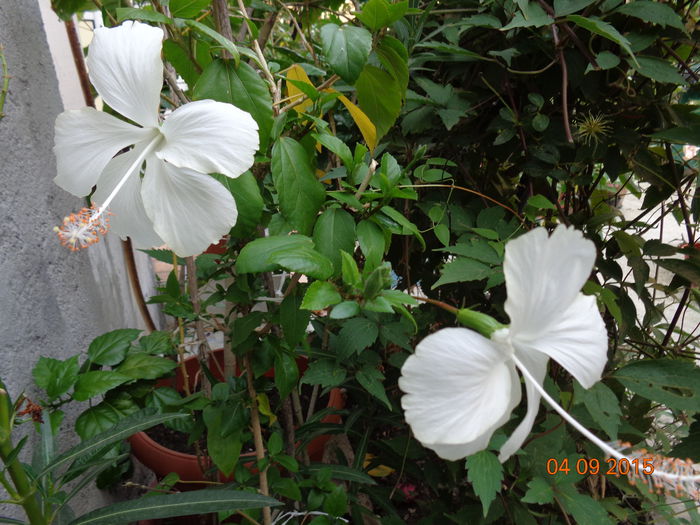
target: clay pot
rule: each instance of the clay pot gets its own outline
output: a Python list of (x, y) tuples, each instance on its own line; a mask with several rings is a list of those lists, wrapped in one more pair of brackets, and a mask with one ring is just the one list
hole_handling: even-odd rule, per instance
[[(161, 479), (171, 472), (176, 472), (182, 480), (199, 481), (206, 481), (205, 476), (196, 455), (184, 453), (172, 450), (158, 443), (152, 439), (144, 432), (139, 432), (129, 438), (133, 454), (140, 462), (153, 471), (157, 478)], [(325, 445), (330, 436), (317, 436), (309, 444), (307, 450), (311, 461), (321, 461)], [(198, 382), (199, 363), (195, 356), (184, 360), (191, 388)], [(336, 388), (331, 390), (328, 403), (329, 408), (340, 409), (344, 408), (345, 402), (341, 389)], [(241, 454), (239, 461), (246, 465), (252, 470), (255, 459), (255, 453)], [(322, 423), (341, 423), (341, 417), (335, 413), (322, 418)], [(203, 485), (182, 483), (175, 486), (181, 490), (188, 490), (201, 489)], [(223, 349), (213, 351), (213, 356), (223, 370)], [(175, 388), (179, 391), (183, 391), (183, 380), (182, 375), (178, 369)], [(219, 479), (223, 482), (234, 480), (219, 473)], [(217, 367), (213, 367), (212, 371), (215, 376), (220, 376)], [(264, 375), (268, 377), (273, 377), (274, 373), (272, 369)], [(302, 362), (300, 368), (305, 368), (305, 362)], [(222, 380), (222, 376), (216, 378)]]

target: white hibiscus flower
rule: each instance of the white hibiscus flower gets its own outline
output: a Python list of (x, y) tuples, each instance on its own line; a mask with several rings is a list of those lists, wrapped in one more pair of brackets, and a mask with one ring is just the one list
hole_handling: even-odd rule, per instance
[(511, 320), (510, 327), (495, 331), (490, 339), (466, 328), (446, 328), (426, 337), (404, 364), (398, 386), (407, 394), (401, 399), (406, 419), (419, 441), (445, 459), (457, 460), (486, 448), (494, 431), (506, 422), (522, 396), (517, 368), (524, 375), (528, 404), (526, 416), (500, 450), (500, 460), (504, 461), (520, 448), (531, 430), (539, 408), (540, 391), (550, 356), (570, 372), (584, 387), (589, 388), (599, 380), (606, 362), (607, 333), (594, 298), (579, 293), (593, 268), (596, 247), (576, 230), (559, 225), (550, 237), (544, 228), (538, 228), (506, 244), (504, 270), (508, 298), (504, 307)]
[[(216, 172), (236, 178), (252, 166), (259, 143), (256, 123), (250, 114), (229, 104), (206, 100), (188, 103), (174, 110), (163, 123), (159, 118), (160, 94), (163, 82), (163, 65), (161, 57), (163, 30), (138, 22), (126, 22), (117, 27), (96, 29), (87, 60), (91, 82), (107, 104), (136, 125), (91, 108), (63, 112), (56, 120), (54, 149), (57, 159), (56, 184), (78, 197), (88, 195), (95, 184), (97, 188), (92, 200), (97, 205), (67, 217), (57, 230), (63, 243), (75, 250), (90, 245), (106, 230), (106, 215), (110, 216), (111, 228), (122, 237), (130, 236), (137, 247), (150, 247), (166, 243), (177, 255), (184, 256), (198, 254), (229, 231), (237, 219), (236, 203), (228, 190), (208, 174)], [(132, 148), (118, 155), (126, 147)]]

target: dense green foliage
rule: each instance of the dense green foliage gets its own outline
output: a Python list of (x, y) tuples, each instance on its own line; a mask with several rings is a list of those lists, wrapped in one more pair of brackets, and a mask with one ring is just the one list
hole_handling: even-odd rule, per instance
[[(584, 292), (596, 296), (610, 335), (609, 362), (603, 380), (587, 391), (553, 363), (545, 388), (584, 424), (606, 440), (646, 444), (664, 454), (699, 460), (700, 369), (696, 366), (698, 329), (683, 320), (699, 307), (700, 259), (695, 244), (700, 207), (697, 160), (683, 156), (682, 144), (700, 145), (700, 113), (697, 109), (697, 3), (607, 0), (390, 2), (386, 1), (248, 2), (245, 19), (238, 3), (229, 4), (225, 27), (214, 16), (223, 2), (181, 0), (137, 2), (106, 0), (100, 4), (107, 25), (131, 18), (165, 26), (164, 57), (187, 84), (186, 97), (229, 102), (251, 113), (259, 125), (261, 148), (252, 171), (232, 181), (218, 176), (237, 200), (239, 218), (221, 255), (204, 254), (195, 260), (199, 285), (210, 284), (197, 305), (173, 272), (154, 301), (192, 330), (199, 319), (222, 330), (238, 362), (251, 362), (268, 453), (257, 465), (268, 472), (271, 496), (310, 511), (323, 511), (310, 523), (323, 525), (343, 516), (355, 523), (421, 523), (570, 523), (589, 524), (699, 521), (696, 510), (676, 517), (664, 498), (615, 476), (575, 472), (578, 459), (606, 458), (544, 406), (522, 451), (502, 465), (490, 449), (458, 462), (445, 462), (414, 440), (403, 418), (397, 381), (402, 363), (421, 339), (438, 328), (457, 324), (453, 315), (411, 297), (420, 293), (453, 306), (474, 308), (507, 324), (502, 266), (505, 242), (537, 225), (573, 224), (597, 244), (598, 261)], [(160, 398), (154, 405), (199, 413), (189, 431), (196, 436), (205, 425), (214, 462), (227, 473), (237, 468), (214, 449), (249, 437), (251, 404), (243, 378), (215, 384), (208, 408)], [(53, 399), (68, 392), (67, 375), (76, 380), (74, 400), (102, 395), (91, 379), (114, 365), (113, 386), (128, 398), (128, 380), (156, 378), (124, 374), (129, 360), (158, 358), (129, 332), (129, 341), (87, 351), (92, 364), (79, 372), (77, 359), (60, 375), (43, 362), (40, 384)], [(341, 424), (322, 423), (315, 409), (293, 410), (302, 384), (313, 386), (313, 396), (341, 386), (348, 397)], [(332, 434), (326, 469), (307, 462), (301, 445), (320, 433)], [(524, 403), (490, 443), (495, 451), (524, 414)], [(682, 226), (685, 245), (656, 228), (666, 217)], [(82, 1), (54, 0), (57, 11), (66, 16), (86, 6)], [(618, 203), (626, 194), (640, 205), (634, 216), (623, 216)], [(240, 406), (243, 414), (222, 430), (220, 415)], [(570, 472), (547, 473), (550, 458), (568, 462)], [(259, 476), (239, 471), (238, 483), (257, 488)], [(171, 85), (164, 87), (164, 105), (179, 103)], [(151, 251), (153, 256), (172, 263), (169, 251)], [(296, 365), (300, 354), (309, 357), (304, 371)], [(274, 367), (274, 380), (262, 375)]]

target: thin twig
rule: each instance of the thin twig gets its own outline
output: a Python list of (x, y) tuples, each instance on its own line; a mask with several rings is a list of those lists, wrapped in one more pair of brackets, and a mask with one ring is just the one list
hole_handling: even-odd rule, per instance
[(244, 4), (243, 0), (238, 0), (238, 4), (241, 14), (244, 18), (244, 24), (247, 28), (252, 40), (252, 45), (269, 86), (270, 91), (273, 99), (273, 108), (277, 114), (276, 106), (281, 98), (279, 90), (276, 85), (274, 78), (271, 73), (268, 65), (257, 39), (252, 38), (252, 32), (248, 26), (248, 24), (252, 24), (252, 22)]
[(551, 28), (558, 59), (562, 72), (562, 85), (561, 89), (562, 103), (562, 115), (566, 139), (570, 143), (574, 142), (570, 127), (568, 104), (568, 67), (564, 55), (563, 48), (559, 39), (558, 30), (556, 25), (552, 24)]
[[(263, 441), (258, 407), (257, 396), (254, 385), (253, 370), (249, 354), (246, 354), (243, 358), (244, 365), (246, 373), (247, 388), (249, 396), (251, 400), (251, 424), (253, 432), (254, 441), (256, 456), (258, 463), (265, 458), (265, 453)], [(269, 496), (269, 492), (267, 476), (267, 468), (261, 468), (259, 474), (259, 489), (261, 494), (265, 496)], [(262, 507), (264, 525), (272, 525), (272, 520), (270, 507)]]
[[(293, 102), (283, 107), (279, 111), (279, 113), (283, 113), (301, 104), (309, 98), (305, 95), (299, 95), (297, 99)], [(325, 90), (331, 87), (334, 83), (340, 79), (340, 77), (334, 74), (332, 76), (317, 87), (315, 89), (320, 92)], [(282, 101), (281, 100), (277, 101), (278, 106)]]
[(177, 75), (172, 65), (165, 61), (164, 66), (164, 77), (170, 88), (172, 92), (178, 100), (179, 104), (183, 105), (189, 102), (188, 98), (185, 94), (180, 88), (177, 83)]
[[(185, 258), (187, 273), (187, 278), (188, 290), (193, 309), (196, 316), (195, 325), (195, 329), (197, 340), (199, 341), (197, 355), (202, 366), (210, 364), (211, 349), (208, 344), (202, 321), (199, 319), (201, 307), (200, 304), (195, 262), (193, 255)], [(208, 398), (211, 392), (211, 385), (206, 374), (202, 374), (202, 390)]]
[(309, 52), (313, 59), (314, 63), (318, 63), (317, 57), (315, 51), (306, 38), (294, 15), (290, 9), (281, 1), (277, 0), (277, 4), (283, 8), (289, 15), (294, 26), (304, 46)]
[[(228, 6), (228, 0), (213, 0), (212, 5), (212, 14), (217, 32), (230, 41), (233, 41), (233, 36), (229, 17)], [(222, 50), (222, 58), (227, 59), (231, 59), (232, 55), (225, 49)]]
[(676, 59), (681, 66), (688, 74), (692, 76), (695, 82), (700, 81), (700, 76), (679, 56), (672, 48), (668, 46), (660, 39), (658, 39), (659, 44), (672, 56)]

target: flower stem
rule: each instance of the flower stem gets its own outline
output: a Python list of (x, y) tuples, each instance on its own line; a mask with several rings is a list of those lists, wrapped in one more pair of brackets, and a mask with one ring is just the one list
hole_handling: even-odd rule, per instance
[(8, 461), (14, 450), (11, 438), (12, 425), (11, 404), (8, 393), (0, 387), (0, 459), (7, 469), (14, 484), (20, 505), (24, 508), (31, 525), (42, 525), (47, 523), (35, 494), (36, 490), (31, 484), (23, 467), (16, 457)]

